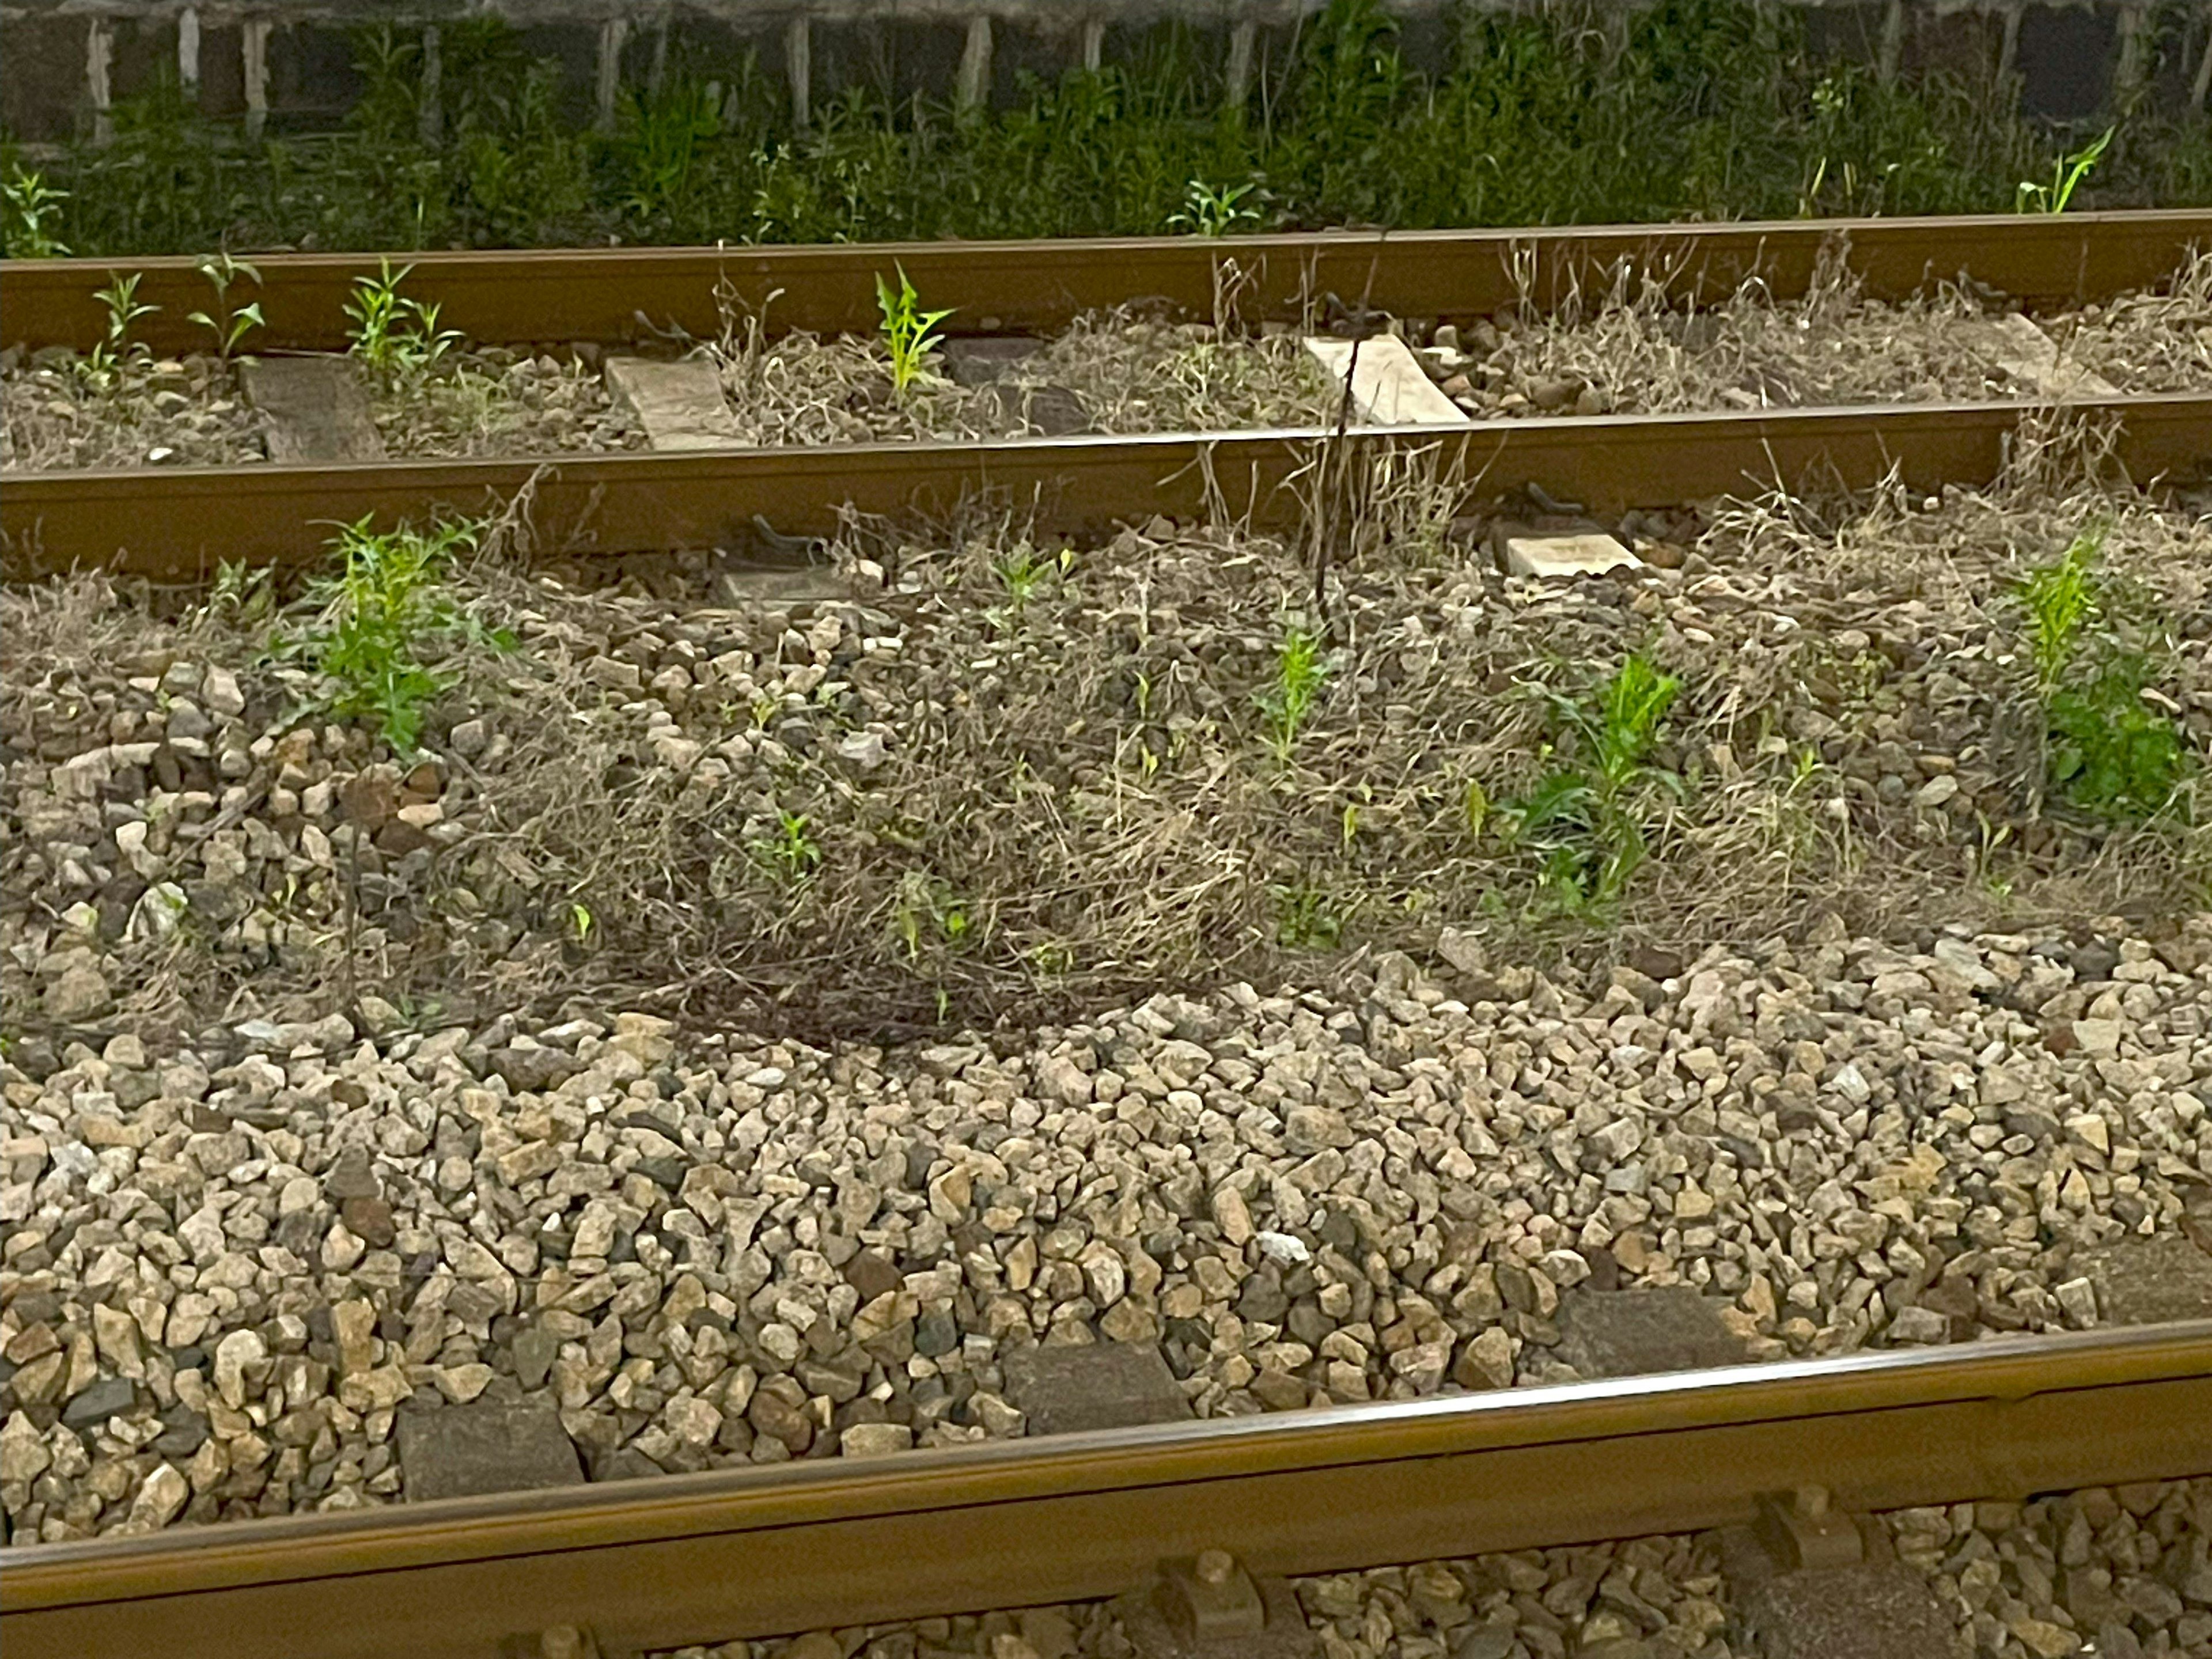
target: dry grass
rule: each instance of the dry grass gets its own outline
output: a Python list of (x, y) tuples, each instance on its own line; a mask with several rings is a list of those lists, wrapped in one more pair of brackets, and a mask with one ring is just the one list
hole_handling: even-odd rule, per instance
[[(329, 1006), (372, 989), (429, 1021), (495, 1012), (645, 1006), (808, 1033), (910, 1035), (954, 1023), (1035, 1022), (1171, 986), (1328, 976), (1359, 951), (1429, 948), (1444, 926), (1484, 932), (1494, 957), (1575, 972), (1639, 941), (1678, 952), (1835, 926), (1910, 939), (1946, 920), (2047, 927), (2118, 913), (2155, 920), (2208, 902), (2212, 805), (2198, 798), (2148, 828), (2091, 824), (2044, 805), (2013, 586), (2094, 518), (2111, 521), (2108, 561), (2172, 622), (2166, 689), (2185, 708), (2199, 760), (2212, 748), (2212, 538), (2203, 512), (2115, 490), (2096, 445), (2056, 426), (2026, 433), (2007, 481), (1934, 507), (1892, 490), (1827, 506), (1778, 498), (1725, 504), (1676, 575), (1547, 587), (1501, 579), (1469, 542), (1453, 495), (1401, 460), (1391, 477), (1340, 481), (1362, 511), (1335, 520), (1324, 617), (1314, 613), (1313, 546), (1218, 526), (1076, 550), (1037, 539), (1011, 514), (979, 512), (947, 532), (855, 523), (833, 550), (863, 598), (797, 611), (687, 609), (640, 596), (567, 591), (492, 554), (456, 578), (487, 620), (514, 627), (523, 647), (459, 656), (444, 719), (483, 716), (503, 737), (497, 755), (449, 763), (448, 814), (467, 831), (434, 858), (382, 859), (338, 830), (339, 867), (284, 896), (279, 938), (249, 950), (192, 935), (137, 949), (136, 1014), (177, 1018)], [(1680, 785), (1635, 796), (1646, 854), (1617, 907), (1579, 910), (1543, 882), (1541, 858), (1509, 833), (1512, 806), (1554, 767), (1558, 698), (1586, 700), (1632, 652), (1682, 682), (1651, 761)], [(125, 665), (175, 653), (243, 661), (258, 635), (198, 613), (159, 627), (97, 584), (11, 592), (4, 721), (18, 753), (76, 752), (40, 721)], [(602, 690), (589, 661), (647, 636), (702, 640), (692, 686), (672, 700)], [(1291, 632), (1321, 635), (1326, 670), (1310, 714), (1286, 743), (1267, 708)], [(1915, 803), (1939, 761), (1972, 805)], [(839, 757), (840, 740), (872, 731), (887, 739), (879, 767)], [(366, 738), (343, 751), (341, 772), (369, 763)]]
[(1960, 341), (1960, 329), (1982, 314), (1978, 302), (1951, 283), (1899, 306), (1868, 300), (1839, 246), (1826, 249), (1808, 293), (1799, 300), (1776, 301), (1764, 281), (1753, 276), (1718, 305), (1692, 310), (1677, 300), (1668, 273), (1622, 264), (1603, 294), (1570, 293), (1547, 313), (1516, 323), (1493, 358), (1509, 378), (1528, 382), (1573, 380), (1595, 389), (1606, 412), (1639, 413), (1977, 398), (2010, 394), (1991, 382), (1991, 369)]
[(2073, 359), (2124, 390), (2144, 393), (2203, 390), (2212, 386), (2212, 253), (2198, 252), (2171, 279), (2154, 291), (2124, 296), (2107, 307), (2062, 320), (2050, 328)]
[(799, 331), (769, 337), (761, 319), (726, 307), (722, 335), (703, 349), (715, 361), (744, 444), (764, 446), (912, 441), (948, 442), (1019, 435), (1036, 428), (1024, 418), (1024, 395), (1050, 390), (1072, 401), (1092, 430), (1121, 434), (1301, 424), (1322, 419), (1329, 398), (1325, 378), (1288, 336), (1246, 339), (1207, 325), (1155, 323), (1126, 311), (1082, 319), (1008, 370), (999, 386), (965, 387), (945, 377), (942, 366), (901, 394), (893, 390), (888, 355), (879, 338), (848, 335), (823, 338)]
[[(848, 1030), (927, 1029), (942, 1018), (1029, 1020), (1169, 985), (1273, 976), (1349, 948), (1419, 946), (1444, 925), (1478, 926), (1540, 960), (1604, 951), (1610, 933), (1683, 948), (1801, 930), (1825, 914), (1895, 937), (1947, 919), (2051, 923), (2203, 902), (2204, 838), (2172, 824), (2121, 831), (2031, 815), (2035, 733), (2017, 714), (2008, 585), (2067, 542), (2087, 514), (2116, 514), (2115, 547), (2175, 605), (2201, 611), (2211, 548), (2202, 524), (2081, 485), (2061, 497), (2022, 486), (1927, 514), (1883, 497), (1822, 523), (1786, 502), (1747, 503), (1720, 516), (1700, 551), (1731, 577), (1725, 593), (1692, 584), (1672, 601), (1607, 583), (1544, 593), (1506, 586), (1443, 543), (1435, 522), (1376, 526), (1333, 586), (1328, 685), (1285, 764), (1273, 755), (1261, 707), (1285, 628), (1311, 623), (1310, 569), (1285, 546), (1227, 531), (1198, 531), (1163, 545), (1131, 534), (1063, 563), (1006, 519), (973, 526), (949, 546), (858, 529), (842, 548), (902, 574), (910, 592), (887, 597), (905, 648), (853, 682), (897, 731), (884, 769), (863, 778), (817, 746), (793, 746), (732, 780), (654, 772), (618, 742), (550, 757), (516, 813), (528, 862), (584, 897), (602, 932), (595, 968), (690, 1009)], [(1614, 915), (1571, 915), (1540, 887), (1530, 853), (1469, 815), (1470, 784), (1495, 805), (1532, 788), (1555, 730), (1545, 693), (1584, 694), (1639, 647), (1685, 684), (1657, 759), (1687, 790), (1647, 802), (1649, 856)], [(1970, 816), (1887, 799), (1848, 772), (1879, 741), (1946, 753), (1974, 790)], [(1049, 572), (1016, 605), (1005, 573), (1034, 556)], [(2202, 665), (2180, 670), (2188, 696), (2212, 692)], [(780, 854), (787, 823), (812, 852)]]

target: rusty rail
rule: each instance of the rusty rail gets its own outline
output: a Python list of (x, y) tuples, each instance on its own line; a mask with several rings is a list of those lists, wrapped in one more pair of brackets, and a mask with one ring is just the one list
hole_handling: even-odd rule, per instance
[(1259, 1417), (1215, 1420), (818, 1464), (787, 1465), (359, 1513), (295, 1517), (0, 1553), (0, 1628), (10, 1659), (73, 1659), (160, 1651), (169, 1659), (374, 1659), (490, 1655), (507, 1636), (565, 1623), (586, 1626), (617, 1650), (1097, 1596), (1134, 1587), (1160, 1558), (1221, 1546), (1267, 1573), (1336, 1571), (1433, 1557), (1699, 1528), (1748, 1519), (1757, 1494), (1820, 1483), (1854, 1510), (1962, 1501), (2212, 1471), (2212, 1321)]
[[(2160, 282), (2197, 246), (2212, 246), (2212, 210), (1395, 233), (859, 246), (423, 252), (392, 258), (413, 268), (407, 292), (441, 306), (441, 321), (482, 343), (629, 341), (648, 323), (709, 337), (720, 325), (715, 290), (781, 329), (872, 331), (878, 325), (874, 279), (902, 265), (932, 305), (955, 305), (952, 331), (984, 333), (1056, 331), (1082, 312), (1153, 297), (1188, 315), (1210, 316), (1224, 279), (1239, 286), (1242, 315), (1297, 319), (1307, 301), (1333, 294), (1355, 301), (1372, 281), (1372, 305), (1389, 315), (1459, 319), (1494, 313), (1524, 297), (1544, 307), (1603, 284), (1622, 258), (1670, 277), (1677, 292), (1714, 297), (1756, 271), (1779, 298), (1802, 295), (1826, 246), (1844, 246), (1869, 296), (1896, 299), (1964, 273), (2037, 309), (2100, 301)], [(210, 287), (191, 258), (0, 262), (0, 342), (88, 348), (103, 337), (106, 316), (94, 293), (117, 271), (143, 273), (138, 298), (161, 307), (135, 334), (161, 352), (204, 349), (208, 336), (186, 319), (210, 301)], [(254, 349), (334, 349), (347, 343), (344, 305), (356, 277), (378, 272), (381, 255), (270, 254), (256, 259), (266, 328), (249, 342)]]
[[(70, 471), (17, 475), (0, 489), (5, 575), (14, 580), (95, 566), (165, 582), (203, 580), (223, 561), (293, 565), (320, 558), (337, 522), (494, 513), (527, 489), (538, 546), (601, 556), (683, 548), (744, 549), (756, 514), (787, 535), (827, 534), (845, 507), (873, 514), (951, 510), (964, 498), (993, 494), (1034, 513), (1039, 528), (1079, 534), (1158, 513), (1188, 519), (1218, 512), (1268, 528), (1296, 522), (1322, 445), (1341, 441), (1357, 459), (1426, 456), (1440, 484), (1485, 500), (1533, 483), (1604, 513), (1777, 488), (1872, 487), (1891, 473), (1916, 491), (1995, 479), (2028, 404), (1980, 404), (1491, 422), (1466, 428), (1354, 428), (1340, 441), (1318, 428), (923, 446), (912, 444), (420, 463)], [(2118, 460), (2136, 482), (2212, 470), (2212, 395), (2167, 394), (2088, 401), (2074, 406), (2080, 418), (2111, 424)]]

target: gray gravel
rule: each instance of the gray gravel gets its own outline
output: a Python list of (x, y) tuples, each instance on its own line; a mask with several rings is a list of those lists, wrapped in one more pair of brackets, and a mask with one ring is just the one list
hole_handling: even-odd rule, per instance
[(1480, 979), (1385, 958), (1357, 1001), (1249, 990), (1151, 1002), (1000, 1050), (975, 1038), (893, 1052), (677, 1034), (641, 1013), (526, 1031), (507, 1019), (381, 1041), (345, 1019), (238, 1026), (222, 1048), (72, 1045), (42, 1079), (6, 1067), (1, 1341), (13, 1461), (0, 1496), (18, 1529), (52, 1540), (143, 1523), (357, 1504), (393, 1497), (392, 1412), (548, 1386), (600, 1478), (845, 1451), (1020, 1434), (1000, 1362), (1029, 1342), (1159, 1341), (1200, 1415), (1569, 1378), (1560, 1327), (1592, 1288), (1687, 1285), (1709, 1296), (1753, 1358), (2094, 1323), (2103, 1317), (2091, 1254), (2212, 1224), (2212, 927), (2160, 944), (1947, 937), (1923, 956), (1850, 939), (1683, 963), (1662, 980), (1626, 967), (1595, 1001), (1510, 967)]

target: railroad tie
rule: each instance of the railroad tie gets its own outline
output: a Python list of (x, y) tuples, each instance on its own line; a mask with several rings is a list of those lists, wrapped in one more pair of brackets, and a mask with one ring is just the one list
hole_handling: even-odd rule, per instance
[(656, 451), (690, 451), (737, 447), (742, 440), (724, 397), (716, 367), (704, 359), (689, 358), (672, 362), (625, 356), (611, 356), (604, 360), (603, 377), (611, 396), (628, 409), (645, 432), (650, 447)]
[(386, 453), (350, 358), (333, 356), (249, 357), (239, 364), (240, 378), (248, 401), (264, 416), (264, 442), (271, 462), (382, 461)]
[(1351, 398), (1360, 420), (1382, 425), (1426, 424), (1465, 427), (1471, 419), (1435, 385), (1404, 340), (1385, 332), (1356, 342), (1319, 337), (1307, 337), (1304, 347), (1341, 388), (1347, 373), (1352, 376)]

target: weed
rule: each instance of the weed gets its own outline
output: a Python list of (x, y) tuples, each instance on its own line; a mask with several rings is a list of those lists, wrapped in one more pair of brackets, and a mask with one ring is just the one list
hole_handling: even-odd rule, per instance
[(823, 855), (819, 843), (810, 832), (809, 817), (787, 811), (780, 811), (774, 833), (757, 838), (750, 844), (755, 860), (784, 886), (794, 887), (804, 882), (820, 866)]
[(353, 322), (349, 350), (389, 386), (419, 386), (462, 337), (458, 331), (438, 328), (439, 305), (424, 303), (399, 294), (399, 285), (413, 269), (410, 265), (393, 272), (388, 258), (380, 261), (380, 276), (356, 278), (356, 299), (343, 306), (344, 313)]
[(2117, 128), (2109, 126), (2102, 135), (2076, 151), (2061, 154), (2053, 162), (2051, 179), (2048, 185), (2033, 180), (2021, 180), (2015, 191), (2014, 212), (2057, 215), (2065, 211), (2077, 186), (2102, 158), (2115, 137)]
[(2166, 808), (2188, 770), (2188, 754), (2172, 718), (2150, 706), (2154, 675), (2151, 656), (2130, 641), (2111, 615), (2106, 581), (2094, 569), (2109, 531), (2100, 524), (2080, 532), (2057, 562), (2031, 572), (2017, 590), (2027, 615), (2035, 696), (2043, 713), (2045, 776), (2071, 805), (2099, 816), (2141, 819)]
[(941, 880), (913, 870), (903, 874), (893, 908), (893, 931), (910, 964), (919, 962), (926, 951), (958, 949), (969, 939), (974, 927), (968, 906)]
[(40, 173), (25, 171), (19, 163), (13, 163), (7, 178), (0, 182), (0, 204), (4, 204), (4, 219), (0, 219), (0, 248), (9, 258), (33, 259), (69, 257), (70, 248), (59, 240), (55, 229), (70, 192), (48, 185)]
[(1329, 894), (1317, 887), (1302, 884), (1276, 884), (1268, 890), (1275, 905), (1277, 942), (1288, 949), (1304, 951), (1333, 951), (1341, 944), (1347, 919), (1334, 907)]
[(119, 386), (123, 367), (134, 352), (128, 336), (133, 323), (160, 310), (158, 307), (135, 299), (143, 273), (134, 273), (126, 277), (111, 273), (111, 284), (96, 294), (108, 314), (105, 336), (82, 361), (81, 370), (93, 389), (105, 393)]
[(951, 308), (929, 312), (921, 310), (918, 294), (901, 266), (897, 267), (900, 285), (896, 294), (878, 273), (876, 283), (883, 331), (890, 359), (894, 391), (902, 394), (928, 372), (928, 356), (941, 342), (941, 337), (930, 331), (953, 313)]
[(446, 593), (438, 579), (456, 554), (476, 547), (482, 531), (476, 524), (438, 525), (425, 533), (405, 526), (390, 532), (373, 532), (367, 517), (342, 529), (336, 542), (343, 569), (309, 589), (316, 617), (305, 633), (278, 643), (279, 656), (302, 656), (332, 684), (328, 708), (337, 718), (370, 718), (381, 738), (401, 757), (416, 752), (427, 707), (447, 684), (423, 658), (467, 639), (506, 646), (505, 636), (484, 632)]
[(1640, 655), (1632, 655), (1592, 698), (1580, 699), (1551, 693), (1554, 734), (1546, 755), (1558, 763), (1529, 793), (1504, 812), (1511, 839), (1539, 854), (1540, 884), (1565, 908), (1576, 915), (1605, 908), (1617, 902), (1647, 852), (1647, 823), (1667, 796), (1683, 793), (1680, 775), (1650, 762), (1658, 729), (1679, 693), (1680, 683)]
[(1206, 237), (1224, 236), (1243, 225), (1256, 225), (1261, 218), (1258, 210), (1242, 205), (1243, 199), (1257, 189), (1254, 184), (1215, 187), (1194, 179), (1188, 185), (1184, 208), (1168, 219), (1170, 229)]
[(2057, 562), (2031, 572), (2019, 588), (2031, 620), (2031, 647), (2039, 697), (2047, 702), (2055, 693), (2079, 650), (2086, 629), (2097, 619), (2098, 602), (2092, 566), (2107, 532), (2100, 526), (2079, 534)]
[(1278, 648), (1273, 678), (1266, 688), (1255, 695), (1255, 701), (1265, 718), (1264, 729), (1268, 745), (1279, 763), (1288, 766), (1300, 732), (1326, 684), (1329, 672), (1320, 637), (1295, 625), (1286, 629)]
[(251, 566), (244, 561), (219, 561), (216, 577), (201, 613), (209, 618), (247, 626), (265, 619), (274, 611), (276, 599), (271, 566)]
[(265, 325), (258, 301), (234, 309), (228, 298), (230, 288), (241, 276), (258, 288), (262, 280), (257, 268), (225, 251), (200, 259), (197, 267), (216, 290), (216, 312), (195, 311), (187, 319), (206, 328), (214, 337), (217, 356), (227, 363), (249, 330)]

